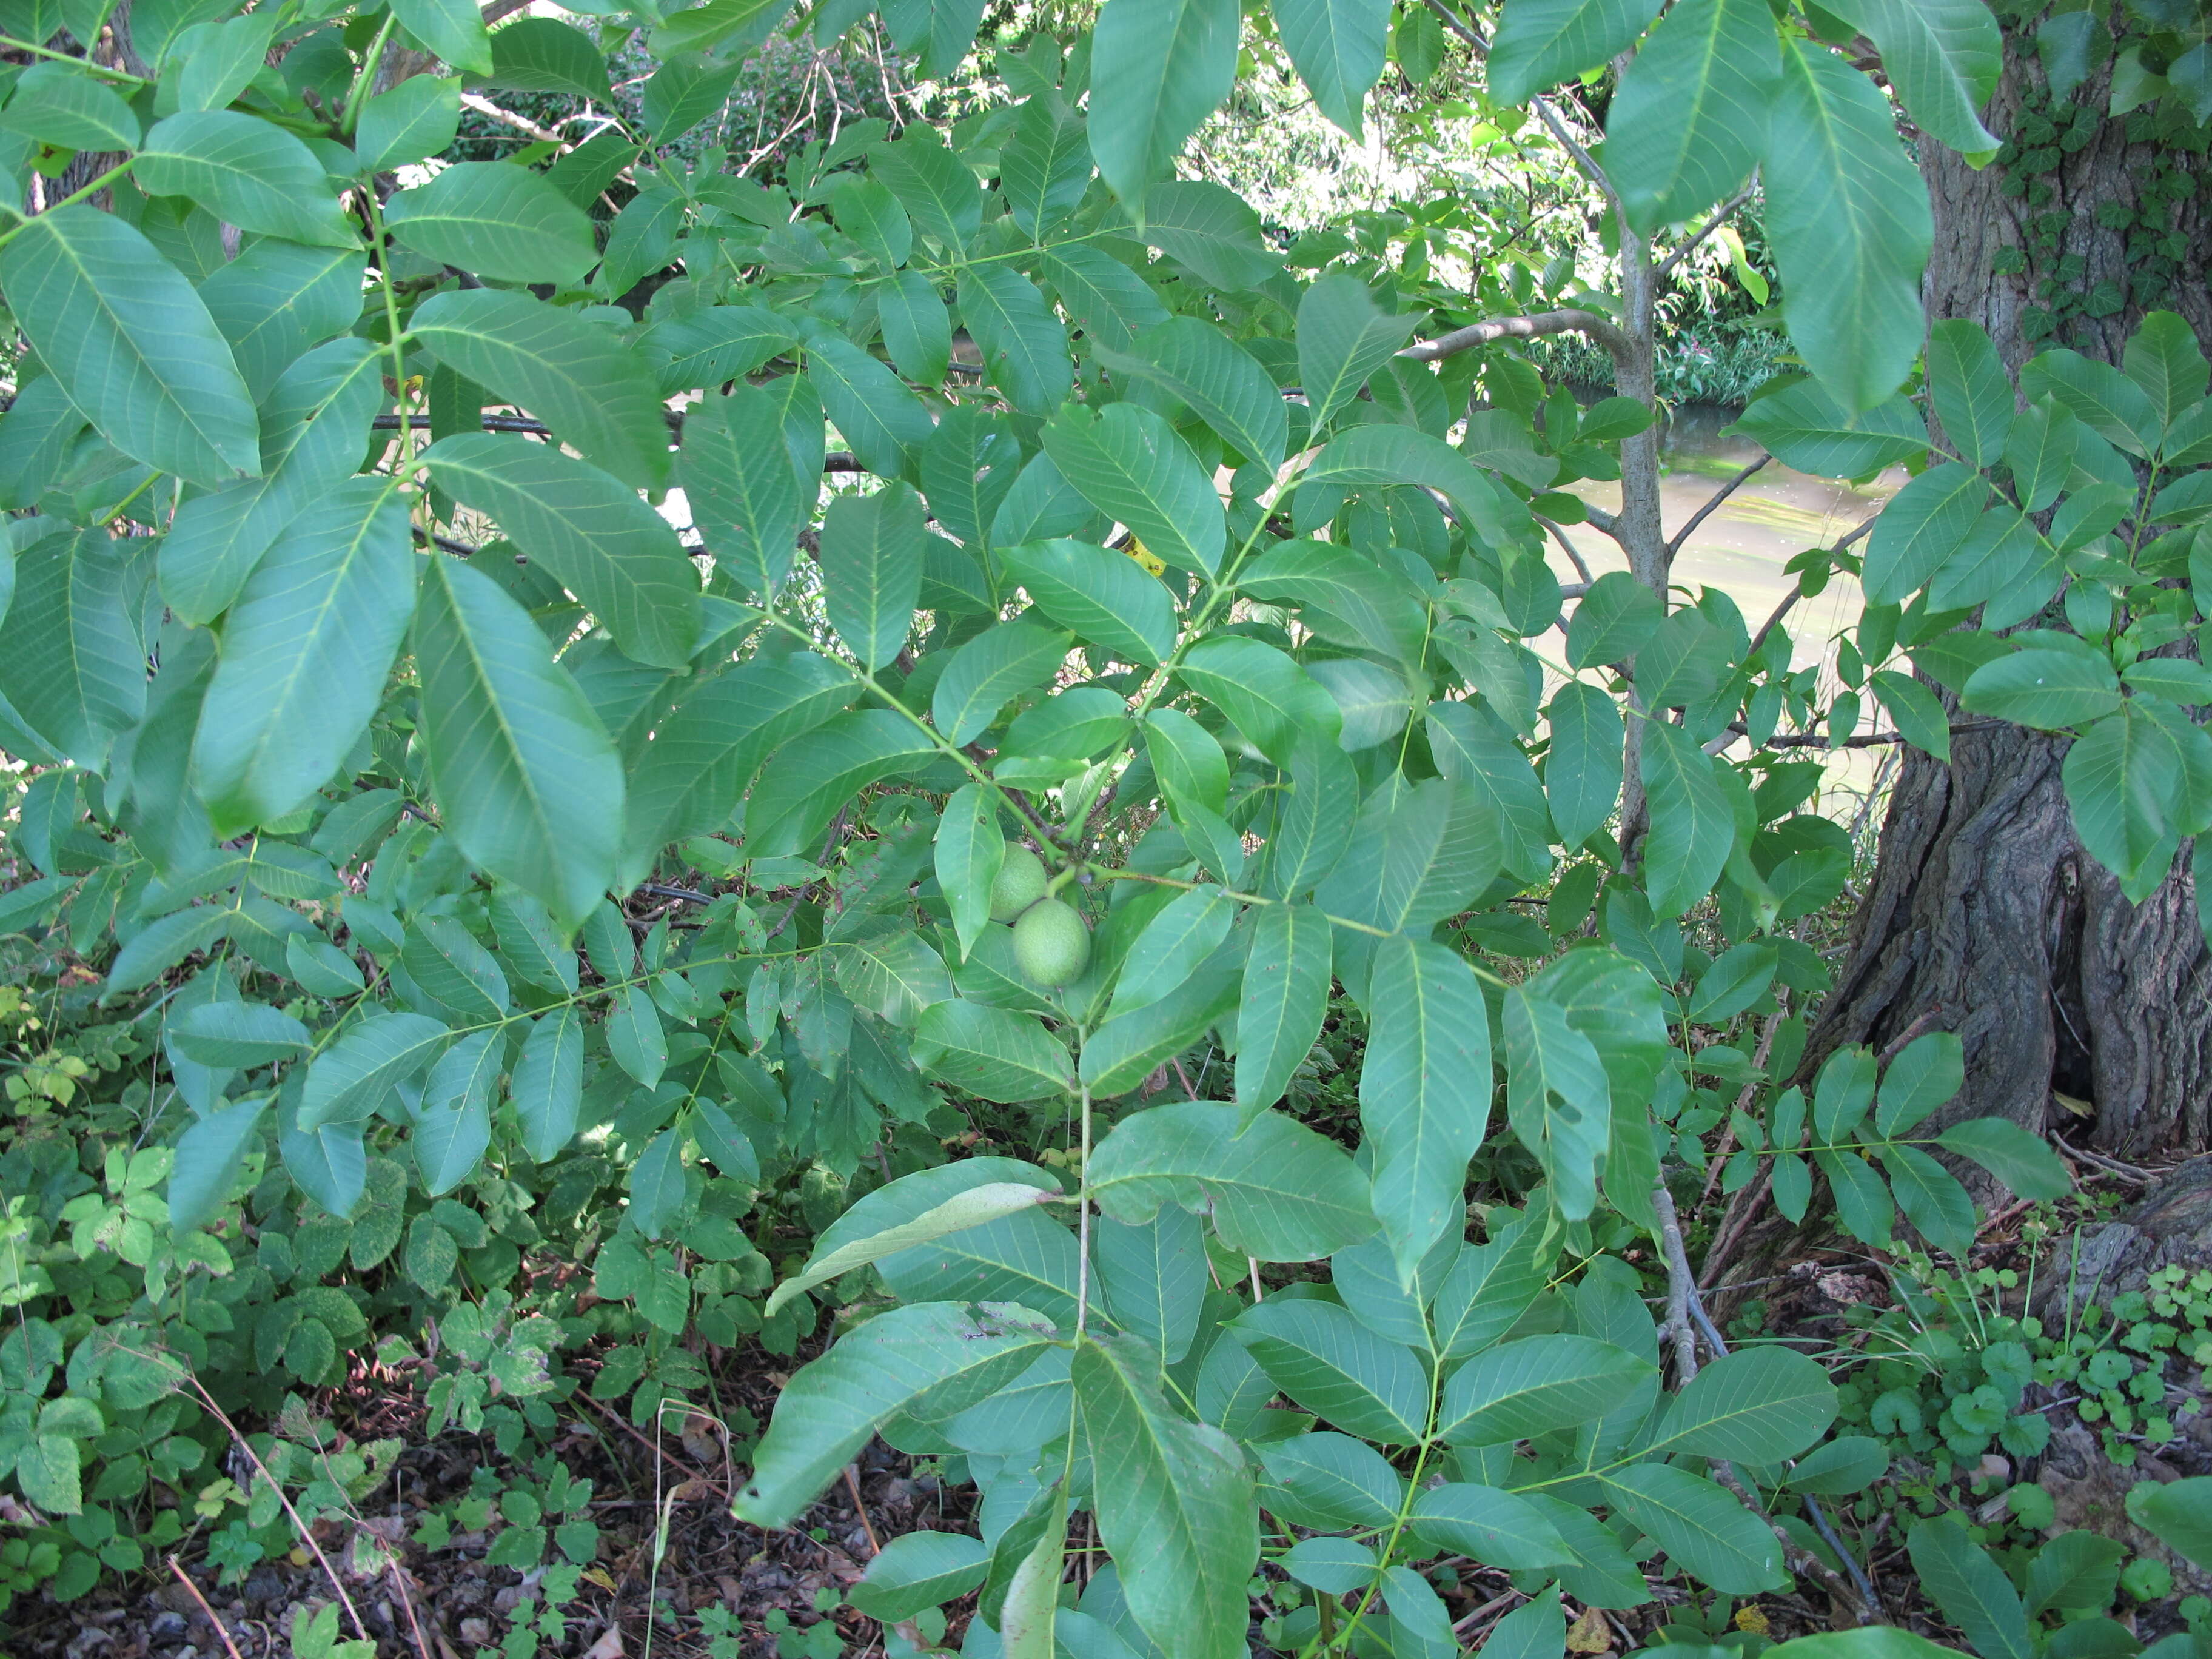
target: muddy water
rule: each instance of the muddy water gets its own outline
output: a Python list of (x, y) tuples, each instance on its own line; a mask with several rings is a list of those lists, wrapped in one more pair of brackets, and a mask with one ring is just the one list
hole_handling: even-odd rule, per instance
[[(1797, 472), (1772, 461), (1699, 525), (1674, 561), (1674, 579), (1692, 599), (1704, 586), (1717, 586), (1732, 597), (1754, 631), (1796, 583), (1783, 568), (1801, 550), (1835, 543), (1877, 509), (1905, 481), (1901, 469), (1883, 476), (1866, 490)], [(1729, 477), (1765, 453), (1755, 442), (1722, 434), (1737, 411), (1694, 404), (1676, 410), (1662, 449), (1662, 509), (1667, 534), (1674, 536)], [(1839, 576), (1815, 599), (1799, 602), (1784, 623), (1793, 640), (1793, 663), (1800, 667), (1832, 658), (1833, 636), (1856, 622), (1862, 603), (1856, 582)], [(1620, 548), (1590, 525), (1565, 526), (1569, 538), (1595, 574), (1627, 568)], [(1619, 485), (1587, 481), (1571, 487), (1577, 495), (1607, 511), (1618, 510)], [(1564, 582), (1579, 580), (1556, 544), (1551, 547), (1553, 567)]]

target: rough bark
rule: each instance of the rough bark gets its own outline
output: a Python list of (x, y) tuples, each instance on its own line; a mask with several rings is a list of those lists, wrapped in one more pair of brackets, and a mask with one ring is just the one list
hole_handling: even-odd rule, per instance
[[(1838, 1046), (1887, 1043), (1919, 1022), (1960, 1034), (1966, 1047), (1966, 1089), (1938, 1121), (2002, 1115), (2039, 1132), (2061, 1122), (2069, 1137), (2125, 1157), (2205, 1150), (2212, 1084), (2212, 967), (2197, 919), (2185, 850), (2166, 883), (2142, 906), (2130, 905), (2074, 837), (2058, 775), (2067, 740), (2008, 728), (1960, 733), (1950, 767), (1911, 751), (1900, 771), (1881, 839), (1877, 868), (1852, 926), (1852, 951), (1806, 1049), (1807, 1077)], [(2130, 233), (2098, 222), (2102, 204), (2136, 204), (2137, 182), (2152, 171), (2153, 144), (2129, 141), (2125, 118), (2114, 118), (2048, 174), (2052, 199), (2034, 205), (2004, 191), (2002, 167), (1977, 171), (1936, 143), (1920, 147), (1936, 233), (1926, 288), (1931, 319), (1963, 317), (1982, 323), (2010, 366), (2056, 343), (2116, 363), (2144, 307), (2133, 301), (2112, 316), (2069, 319), (2056, 338), (2032, 339), (2024, 324), (2039, 299), (2033, 275), (1999, 275), (2000, 251), (2026, 247), (2034, 216), (2065, 210), (2059, 253), (2081, 259), (2081, 283), (2130, 276)], [(2201, 190), (2166, 218), (2191, 240), (2181, 281), (2159, 300), (2212, 338)], [(2006, 75), (1985, 118), (1994, 131), (2011, 134), (2043, 73), (2030, 43), (2008, 34)], [(2094, 1109), (2085, 1126), (2053, 1103), (2054, 1089)], [(2108, 71), (2075, 94), (2102, 108), (2109, 99)]]

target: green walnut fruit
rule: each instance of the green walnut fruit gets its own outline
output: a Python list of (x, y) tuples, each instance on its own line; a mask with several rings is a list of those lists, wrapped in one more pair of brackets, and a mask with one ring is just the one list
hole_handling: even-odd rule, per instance
[(1031, 850), (1018, 846), (1009, 846), (992, 890), (990, 915), (994, 921), (1012, 922), (1043, 896), (1048, 884), (1048, 876), (1041, 860)]
[(1087, 964), (1091, 944), (1088, 930), (1079, 914), (1070, 905), (1058, 899), (1044, 898), (1027, 908), (1012, 927), (1017, 964), (1024, 976), (1038, 986), (1049, 988), (1067, 985), (1080, 975)]

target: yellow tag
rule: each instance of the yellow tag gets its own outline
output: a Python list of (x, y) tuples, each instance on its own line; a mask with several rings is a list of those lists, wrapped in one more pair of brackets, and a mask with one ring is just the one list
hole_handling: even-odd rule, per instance
[(585, 1569), (580, 1575), (582, 1578), (611, 1592), (617, 1591), (618, 1588), (615, 1581), (606, 1571), (597, 1566), (591, 1566)]
[(1155, 578), (1163, 575), (1166, 568), (1165, 562), (1149, 550), (1140, 540), (1132, 535), (1126, 551), (1129, 556)]

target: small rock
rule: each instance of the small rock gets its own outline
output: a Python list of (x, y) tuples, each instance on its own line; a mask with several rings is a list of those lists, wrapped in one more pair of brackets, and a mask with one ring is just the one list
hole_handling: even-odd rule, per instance
[(149, 1625), (149, 1639), (156, 1644), (176, 1640), (186, 1633), (187, 1621), (181, 1613), (174, 1611), (165, 1610), (155, 1614)]
[(191, 1644), (186, 1644), (176, 1650), (169, 1659), (198, 1659), (198, 1648)]
[(243, 1587), (244, 1600), (247, 1604), (264, 1603), (279, 1599), (289, 1594), (289, 1585), (285, 1577), (266, 1564), (255, 1567), (247, 1577)]
[(493, 1596), (492, 1607), (494, 1612), (501, 1616), (510, 1616), (527, 1592), (520, 1584), (501, 1589)]
[(491, 1627), (489, 1620), (480, 1617), (472, 1617), (461, 1620), (458, 1632), (464, 1641), (480, 1645), (488, 1645), (491, 1640)]

